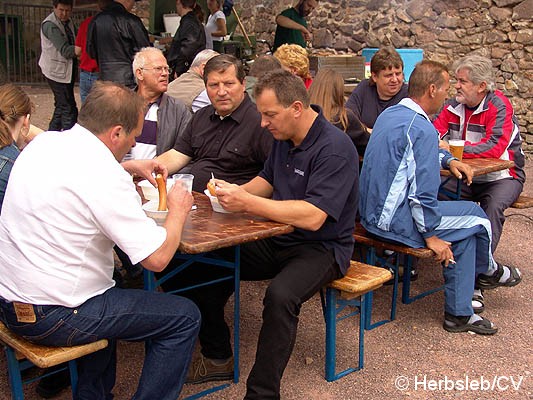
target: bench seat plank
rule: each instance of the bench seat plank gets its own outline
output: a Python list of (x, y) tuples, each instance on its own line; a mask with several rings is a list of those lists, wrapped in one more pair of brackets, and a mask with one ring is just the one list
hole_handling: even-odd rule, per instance
[(352, 298), (357, 297), (382, 286), (386, 282), (392, 278), (392, 273), (387, 269), (372, 266), (356, 261), (351, 261), (349, 269), (344, 277), (331, 282), (329, 286), (342, 292), (348, 296), (342, 296)]
[(414, 248), (404, 245), (395, 243), (391, 243), (372, 237), (361, 224), (357, 224), (353, 236), (357, 244), (362, 244), (369, 247), (373, 247), (377, 249), (390, 250), (399, 253), (422, 259), (432, 258), (434, 255), (433, 251), (428, 248)]
[(102, 349), (108, 346), (108, 341), (104, 339), (88, 344), (69, 347), (53, 347), (34, 344), (11, 332), (4, 324), (0, 322), (0, 341), (11, 347), (30, 361), (35, 365), (41, 368), (46, 368), (60, 364), (75, 359)]

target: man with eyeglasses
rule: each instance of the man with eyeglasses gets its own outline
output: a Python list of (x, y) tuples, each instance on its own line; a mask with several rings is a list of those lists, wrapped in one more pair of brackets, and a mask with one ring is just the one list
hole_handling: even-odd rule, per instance
[(98, 62), (100, 73), (99, 80), (120, 83), (130, 88), (135, 88), (135, 80), (131, 67), (134, 56), (141, 48), (150, 46), (148, 33), (139, 17), (131, 13), (136, 0), (115, 0), (94, 17), (89, 26), (87, 36), (87, 53)]
[[(161, 50), (153, 47), (145, 47), (135, 54), (132, 68), (137, 85), (137, 92), (145, 102), (147, 107), (142, 130), (140, 136), (136, 138), (136, 144), (126, 155), (124, 159), (151, 159), (173, 148), (177, 144), (178, 138), (184, 131), (192, 115), (182, 101), (169, 96), (166, 94), (169, 78), (169, 67)], [(143, 269), (140, 264), (133, 264), (128, 256), (120, 248), (115, 247), (116, 252), (130, 279), (134, 279), (142, 273)], [(119, 274), (114, 277), (119, 280), (119, 286), (127, 286), (125, 282), (121, 282)]]
[(151, 159), (175, 147), (178, 138), (185, 129), (192, 115), (183, 102), (166, 95), (169, 78), (169, 67), (161, 50), (153, 47), (145, 47), (136, 53), (132, 64), (132, 68), (137, 87), (137, 92), (145, 101), (147, 105), (147, 110), (141, 135), (137, 139), (137, 145), (131, 149), (131, 157), (135, 159)]

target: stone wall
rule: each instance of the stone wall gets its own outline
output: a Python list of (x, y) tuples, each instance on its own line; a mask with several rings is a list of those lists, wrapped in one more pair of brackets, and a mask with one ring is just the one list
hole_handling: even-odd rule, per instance
[[(422, 48), (426, 57), (450, 65), (457, 58), (473, 51), (491, 58), (496, 69), (498, 87), (511, 99), (518, 117), (525, 142), (525, 149), (533, 152), (533, 0), (353, 0), (322, 0), (309, 20), (314, 34), (313, 48), (320, 49), (328, 48), (338, 53), (351, 53), (360, 54), (363, 47), (379, 47), (388, 43), (397, 48)], [(245, 28), (248, 33), (273, 42), (275, 27), (275, 15), (295, 3), (288, 0), (241, 0), (235, 2)]]

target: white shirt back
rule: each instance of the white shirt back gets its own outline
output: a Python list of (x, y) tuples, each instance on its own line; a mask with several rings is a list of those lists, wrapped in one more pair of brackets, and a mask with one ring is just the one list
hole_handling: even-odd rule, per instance
[(74, 307), (114, 286), (112, 277), (114, 265), (112, 249), (115, 243), (129, 255), (133, 263), (140, 262), (160, 247), (166, 238), (166, 231), (145, 215), (141, 208), (141, 203), (130, 176), (115, 159), (110, 150), (94, 134), (76, 124), (71, 130), (62, 132), (47, 132), (40, 135), (29, 144), (17, 159), (11, 174), (0, 218), (0, 296), (6, 300), (41, 305), (59, 305)]

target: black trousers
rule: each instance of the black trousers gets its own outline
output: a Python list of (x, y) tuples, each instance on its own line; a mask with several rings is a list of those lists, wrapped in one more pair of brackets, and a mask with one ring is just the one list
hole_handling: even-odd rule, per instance
[[(309, 244), (284, 247), (276, 244), (271, 238), (241, 245), (241, 280), (248, 281), (271, 280), (263, 300), (262, 326), (259, 335), (255, 362), (248, 378), (246, 399), (279, 399), (281, 379), (293, 349), (296, 337), (298, 321), (301, 305), (319, 291), (326, 283), (339, 278), (341, 274), (332, 251), (326, 249), (320, 244)], [(198, 306), (202, 314), (202, 324), (199, 336), (203, 355), (209, 358), (223, 359), (231, 356), (230, 332), (224, 318), (224, 307), (233, 292), (233, 281), (225, 281), (212, 286), (197, 289), (179, 294), (192, 299)], [(192, 265), (162, 286), (166, 291), (220, 276), (224, 274), (223, 268), (204, 265), (200, 266)], [(226, 259), (229, 255), (227, 251), (218, 253)]]
[(74, 80), (69, 83), (60, 83), (47, 78), (46, 79), (54, 95), (54, 111), (48, 130), (59, 131), (70, 129), (77, 121), (78, 111), (74, 94)]

